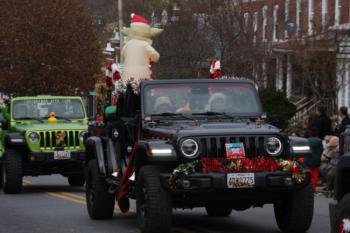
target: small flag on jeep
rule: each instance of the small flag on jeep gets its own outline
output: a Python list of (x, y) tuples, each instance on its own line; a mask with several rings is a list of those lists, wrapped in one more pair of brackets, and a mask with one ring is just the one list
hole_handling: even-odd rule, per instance
[(228, 160), (243, 159), (245, 158), (245, 152), (243, 143), (227, 143), (225, 144), (226, 152), (226, 157)]

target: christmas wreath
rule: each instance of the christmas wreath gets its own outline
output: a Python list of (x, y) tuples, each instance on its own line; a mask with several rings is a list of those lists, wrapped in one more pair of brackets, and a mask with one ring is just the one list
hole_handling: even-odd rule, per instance
[(250, 172), (267, 172), (284, 171), (291, 172), (292, 176), (293, 182), (298, 184), (303, 183), (306, 177), (306, 170), (304, 166), (299, 162), (295, 160), (286, 160), (270, 158), (257, 157), (252, 159), (248, 158), (231, 160), (226, 159), (212, 158), (204, 158), (187, 163), (181, 164), (173, 170), (172, 174), (169, 179), (169, 184), (171, 188), (176, 189), (181, 188), (185, 178), (189, 175), (193, 173), (198, 172), (205, 174), (211, 172), (225, 173)]
[(141, 81), (146, 80), (144, 79), (136, 79), (130, 78), (132, 79), (125, 80), (121, 79), (117, 81), (115, 86), (116, 88), (114, 93), (112, 93), (116, 96), (118, 96), (126, 93), (126, 92), (129, 85), (134, 93), (134, 94), (139, 95), (140, 91), (140, 85)]

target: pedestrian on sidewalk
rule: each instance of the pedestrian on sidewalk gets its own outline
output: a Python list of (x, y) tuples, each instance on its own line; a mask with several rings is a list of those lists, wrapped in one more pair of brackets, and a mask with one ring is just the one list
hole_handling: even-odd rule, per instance
[(341, 135), (346, 129), (349, 124), (350, 126), (350, 119), (348, 113), (348, 108), (344, 106), (342, 106), (341, 108), (340, 106), (339, 113), (342, 120), (341, 119), (341, 123), (338, 130), (338, 135)]
[(318, 137), (317, 130), (318, 129), (312, 128), (309, 131), (308, 136), (309, 134), (308, 140), (310, 144), (312, 155), (311, 157), (305, 158), (305, 163), (308, 167), (311, 173), (311, 176), (314, 193), (316, 190), (318, 184), (318, 180), (321, 162), (321, 156), (323, 151), (323, 147), (322, 140)]
[(315, 126), (316, 127), (317, 135), (322, 141), (326, 135), (332, 135), (332, 123), (331, 119), (327, 116), (326, 110), (327, 109), (321, 106), (317, 108), (316, 113), (316, 118), (313, 126)]

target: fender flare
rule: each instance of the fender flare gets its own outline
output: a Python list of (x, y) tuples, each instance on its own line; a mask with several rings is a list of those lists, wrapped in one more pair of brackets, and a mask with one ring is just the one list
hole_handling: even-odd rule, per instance
[(108, 175), (107, 174), (106, 170), (104, 154), (102, 142), (101, 138), (94, 136), (92, 136), (87, 139), (85, 143), (86, 149), (86, 154), (87, 162), (92, 159), (96, 159), (96, 160), (100, 174), (101, 174), (104, 176)]
[(26, 142), (25, 138), (23, 134), (18, 132), (14, 132), (12, 133), (8, 133), (5, 138), (5, 145), (8, 146), (26, 146)]
[(107, 166), (108, 174), (112, 174), (115, 170), (117, 166), (117, 161), (116, 156), (120, 156), (121, 155), (117, 155), (116, 149), (114, 144), (112, 140), (112, 139), (109, 138), (107, 142), (106, 149)]

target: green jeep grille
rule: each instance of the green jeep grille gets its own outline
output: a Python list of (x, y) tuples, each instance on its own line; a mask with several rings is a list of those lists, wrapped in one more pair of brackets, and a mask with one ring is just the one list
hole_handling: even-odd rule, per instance
[[(40, 149), (47, 150), (53, 150), (57, 147), (63, 147), (67, 149), (79, 149), (80, 147), (79, 140), (79, 136), (81, 131), (75, 130), (64, 130), (60, 131), (43, 131), (39, 132), (40, 138)], [(57, 136), (56, 138), (57, 133), (62, 134), (63, 131), (65, 136), (64, 139), (64, 145), (57, 145)]]

